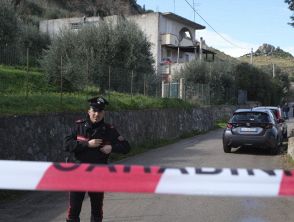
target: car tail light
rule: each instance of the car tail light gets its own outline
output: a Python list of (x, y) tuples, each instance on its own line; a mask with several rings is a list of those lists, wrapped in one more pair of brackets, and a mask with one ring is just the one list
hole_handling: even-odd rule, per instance
[(281, 115), (279, 111), (277, 111), (277, 119), (280, 119), (281, 117)]
[(233, 125), (229, 123), (228, 122), (227, 127), (228, 129), (232, 129), (233, 127)]
[(274, 125), (270, 123), (265, 125), (265, 129), (271, 129), (273, 126)]

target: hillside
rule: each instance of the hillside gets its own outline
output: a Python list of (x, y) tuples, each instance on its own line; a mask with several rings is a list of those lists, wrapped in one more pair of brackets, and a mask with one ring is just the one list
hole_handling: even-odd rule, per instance
[[(38, 27), (39, 21), (43, 19), (50, 19), (79, 16), (104, 16), (118, 14), (123, 15), (138, 14), (146, 12), (144, 7), (138, 5), (136, 0), (58, 0), (13, 0), (17, 10), (25, 23), (32, 24)], [(275, 47), (269, 44), (264, 44), (259, 47), (253, 55), (253, 62), (256, 66), (270, 70), (274, 63), (277, 68), (286, 73), (294, 79), (294, 57), (289, 53), (284, 51), (278, 47)], [(237, 59), (230, 56), (214, 48), (207, 48), (216, 53), (215, 58), (216, 61), (228, 61), (232, 63), (246, 62), (250, 63), (250, 54), (247, 54)]]
[(35, 21), (41, 18), (49, 19), (53, 19), (66, 17), (81, 16), (98, 16), (119, 15), (141, 14), (143, 11), (142, 7), (136, 3), (136, 0), (98, 0), (94, 1), (90, 0), (12, 0), (14, 4), (20, 15), (23, 15), (23, 17), (30, 16), (29, 20)]
[(208, 47), (208, 51), (209, 50), (216, 53), (215, 57), (215, 61), (224, 61), (222, 62), (226, 61), (234, 64), (240, 63), (241, 62), (237, 59), (228, 55), (221, 51), (212, 47)]
[[(284, 51), (278, 47), (277, 48), (271, 45), (267, 44), (264, 44), (258, 48), (253, 54), (253, 64), (259, 67), (266, 68), (272, 67), (274, 63), (279, 69), (280, 67), (281, 71), (287, 73), (290, 77), (294, 78), (294, 57), (289, 53)], [(250, 63), (250, 54), (246, 54), (246, 55), (240, 57), (239, 60), (243, 62), (246, 62)]]

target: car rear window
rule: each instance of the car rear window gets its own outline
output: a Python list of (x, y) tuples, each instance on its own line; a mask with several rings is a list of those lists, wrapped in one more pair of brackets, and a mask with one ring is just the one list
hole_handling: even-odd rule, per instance
[(235, 113), (232, 118), (231, 121), (231, 122), (235, 123), (240, 122), (252, 122), (265, 123), (270, 122), (268, 115), (269, 114), (264, 113), (254, 112), (244, 112), (240, 113)]

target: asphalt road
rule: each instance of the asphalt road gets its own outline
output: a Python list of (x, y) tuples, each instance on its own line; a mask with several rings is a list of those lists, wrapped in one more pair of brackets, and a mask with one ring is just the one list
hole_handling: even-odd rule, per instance
[[(196, 196), (166, 195), (140, 194), (108, 193), (105, 196), (104, 207), (104, 222), (111, 222), (223, 222), (265, 222), (294, 221), (294, 198), (264, 198), (242, 197), (218, 197)], [(262, 150), (248, 149), (238, 149), (229, 154), (225, 154), (222, 149), (222, 142), (221, 140), (222, 130), (216, 130), (208, 133), (183, 140), (174, 144), (150, 151), (146, 153), (129, 158), (120, 162), (125, 164), (156, 165), (172, 167), (194, 166), (192, 167), (243, 168), (258, 168), (269, 169), (286, 168), (284, 161), (285, 159), (284, 155), (271, 156), (266, 152)], [(67, 205), (68, 193), (48, 192), (32, 192), (19, 200), (10, 203), (0, 204), (0, 222), (58, 222), (65, 221)], [(81, 217), (81, 221), (89, 221), (90, 206), (88, 197), (84, 202)]]

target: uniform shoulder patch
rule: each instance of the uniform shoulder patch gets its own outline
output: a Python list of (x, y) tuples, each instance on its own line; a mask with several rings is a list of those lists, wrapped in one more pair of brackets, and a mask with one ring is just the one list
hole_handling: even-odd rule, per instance
[(84, 119), (80, 119), (75, 121), (77, 124), (84, 123), (86, 121)]

